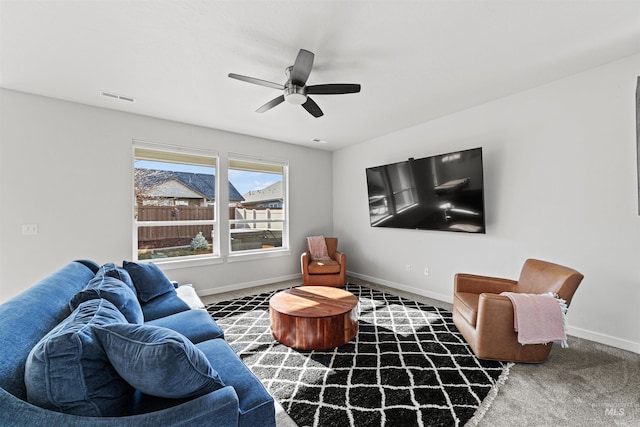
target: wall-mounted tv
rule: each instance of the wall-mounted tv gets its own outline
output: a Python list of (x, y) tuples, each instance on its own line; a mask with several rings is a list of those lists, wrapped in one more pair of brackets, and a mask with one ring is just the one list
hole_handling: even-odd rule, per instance
[(370, 223), (374, 227), (383, 227), (477, 233), (485, 233), (484, 191), (483, 174), (482, 147), (466, 150), (379, 166), (367, 168), (366, 173), (368, 190)]

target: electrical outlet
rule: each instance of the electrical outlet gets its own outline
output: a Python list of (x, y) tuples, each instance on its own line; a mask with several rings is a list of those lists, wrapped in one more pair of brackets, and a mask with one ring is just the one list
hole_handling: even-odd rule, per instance
[(429, 276), (429, 269), (428, 267), (424, 267), (423, 273), (425, 276)]
[(36, 224), (23, 224), (22, 227), (22, 235), (37, 235), (38, 233), (38, 225)]
[(406, 264), (405, 269), (406, 272), (411, 272), (411, 264)]

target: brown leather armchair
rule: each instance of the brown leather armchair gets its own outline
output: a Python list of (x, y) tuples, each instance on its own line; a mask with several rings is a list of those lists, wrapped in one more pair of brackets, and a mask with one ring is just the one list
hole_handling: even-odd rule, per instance
[(502, 292), (515, 292), (532, 294), (557, 293), (569, 306), (572, 298), (583, 278), (582, 274), (570, 268), (540, 260), (528, 259), (524, 264), (518, 281), (468, 274), (456, 274), (454, 280), (453, 321), (478, 358), (483, 359), (518, 362), (537, 363), (543, 362), (547, 359), (553, 343), (523, 345), (518, 342), (517, 332), (514, 331), (514, 309), (509, 297), (498, 295)]
[(301, 266), (304, 285), (334, 286), (339, 287), (345, 286), (346, 274), (346, 254), (337, 250), (338, 239), (334, 237), (325, 237), (328, 256), (332, 259), (327, 261), (313, 261), (309, 255), (309, 251), (305, 252), (301, 255)]

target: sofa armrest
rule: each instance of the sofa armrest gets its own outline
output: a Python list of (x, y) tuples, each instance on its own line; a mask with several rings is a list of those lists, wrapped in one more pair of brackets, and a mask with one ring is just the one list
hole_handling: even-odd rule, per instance
[(184, 284), (177, 287), (176, 290), (177, 296), (182, 300), (188, 305), (190, 309), (204, 309), (205, 307), (192, 285), (188, 284)]
[(466, 292), (479, 294), (488, 293), (498, 294), (502, 292), (514, 292), (518, 282), (514, 280), (469, 274), (459, 273), (454, 276), (454, 293), (461, 292)]
[(0, 425), (7, 427), (19, 427), (27, 425), (34, 427), (48, 427), (54, 425), (62, 425), (70, 427), (84, 427), (88, 425), (98, 427), (126, 427), (130, 426), (141, 427), (176, 426), (184, 427), (193, 426), (237, 426), (239, 418), (239, 409), (238, 397), (233, 387), (226, 387), (172, 407), (148, 413), (121, 417), (88, 417), (65, 414), (41, 408), (17, 398), (0, 388), (0, 405), (3, 409), (0, 413)]

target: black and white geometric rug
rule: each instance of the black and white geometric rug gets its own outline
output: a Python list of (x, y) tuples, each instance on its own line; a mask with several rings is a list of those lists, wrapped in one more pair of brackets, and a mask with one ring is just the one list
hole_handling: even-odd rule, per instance
[(497, 387), (506, 380), (510, 364), (478, 360), (453, 324), (451, 312), (359, 285), (348, 284), (345, 289), (359, 297), (359, 332), (352, 341), (338, 348), (324, 351), (297, 351), (276, 342), (271, 335), (269, 315), (269, 299), (275, 291), (208, 305), (207, 309), (224, 331), (226, 340), (295, 422), (300, 426), (452, 426), (473, 425), (480, 419), (497, 392)]

